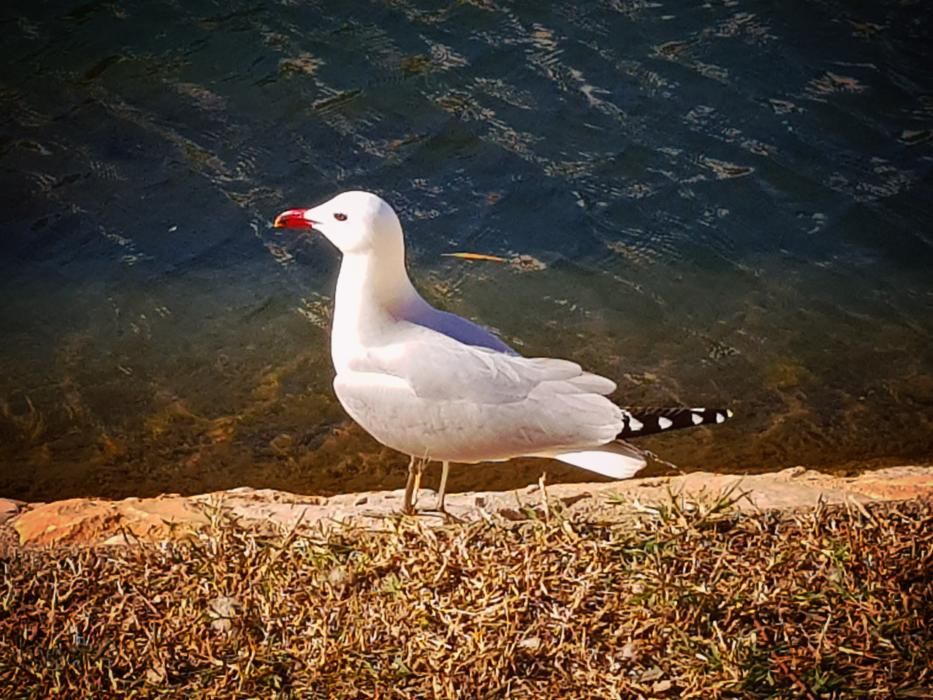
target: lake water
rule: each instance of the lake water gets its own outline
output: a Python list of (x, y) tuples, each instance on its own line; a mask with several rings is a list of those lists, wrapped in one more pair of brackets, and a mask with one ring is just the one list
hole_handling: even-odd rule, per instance
[[(22, 498), (196, 492), (247, 485), (316, 493), (402, 486), (406, 459), (380, 447), (349, 422), (332, 395), (327, 329), (338, 258), (324, 241), (272, 230), (270, 220), (284, 208), (316, 204), (346, 188), (378, 191), (398, 209), (406, 227), (412, 276), (431, 302), (486, 323), (526, 353), (569, 357), (619, 381), (619, 401), (633, 405), (730, 405), (737, 417), (725, 426), (657, 437), (641, 443), (683, 469), (762, 471), (800, 464), (836, 469), (933, 459), (933, 5), (920, 2), (683, 2), (616, 0), (583, 3), (391, 2), (26, 2), (10, 0), (0, 12), (4, 36), (0, 56), (0, 494)], [(533, 462), (454, 468), (451, 488), (512, 488), (535, 480), (543, 467), (553, 482), (592, 478), (570, 466)], [(473, 263), (442, 256), (459, 250), (522, 258), (515, 264)]]

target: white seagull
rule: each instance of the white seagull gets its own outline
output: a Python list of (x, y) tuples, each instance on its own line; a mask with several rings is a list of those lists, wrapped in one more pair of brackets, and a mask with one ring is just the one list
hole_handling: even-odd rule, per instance
[(275, 219), (275, 228), (317, 230), (339, 249), (343, 257), (336, 288), (331, 341), (335, 393), (347, 413), (377, 441), (411, 457), (403, 510), (413, 512), (412, 493), (417, 491), (421, 463), (434, 459), (443, 465), (436, 509), (443, 511), (450, 462), (473, 463), (528, 457), (553, 458), (614, 479), (629, 478), (646, 465), (645, 454), (623, 439), (682, 427), (723, 422), (733, 414), (725, 409), (622, 409), (606, 397), (617, 389), (613, 380), (584, 371), (577, 363), (561, 359), (523, 357), (490, 332), (465, 318), (431, 307), (415, 289), (406, 271), (403, 231), (394, 209), (376, 194), (350, 190), (314, 208), (286, 210)]

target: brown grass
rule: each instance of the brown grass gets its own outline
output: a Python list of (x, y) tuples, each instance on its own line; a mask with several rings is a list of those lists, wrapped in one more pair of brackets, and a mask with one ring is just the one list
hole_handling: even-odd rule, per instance
[(3, 562), (0, 583), (0, 690), (23, 697), (81, 696), (362, 697), (463, 697), (468, 698), (873, 696), (929, 697), (933, 683), (933, 582), (933, 505), (922, 501), (868, 507), (824, 508), (799, 516), (736, 513), (723, 498), (710, 507), (687, 510), (674, 498), (669, 506), (618, 525), (564, 517), (556, 503), (521, 524), (476, 523), (431, 529), (406, 517), (384, 532), (346, 528), (327, 533), (255, 533), (216, 512), (210, 534), (197, 540), (156, 545), (12, 551)]

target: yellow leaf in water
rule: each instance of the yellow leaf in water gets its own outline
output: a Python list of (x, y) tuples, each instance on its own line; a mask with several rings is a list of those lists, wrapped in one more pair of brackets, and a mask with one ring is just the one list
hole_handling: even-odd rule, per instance
[(475, 261), (487, 261), (505, 263), (510, 262), (506, 259), (501, 257), (479, 253), (463, 252), (441, 254), (445, 257), (453, 257), (466, 260)]

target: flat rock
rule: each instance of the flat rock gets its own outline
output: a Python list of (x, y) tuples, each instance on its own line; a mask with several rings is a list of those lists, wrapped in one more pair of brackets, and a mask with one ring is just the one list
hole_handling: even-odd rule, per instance
[[(193, 496), (165, 495), (154, 498), (131, 498), (115, 501), (96, 499), (72, 499), (36, 505), (0, 499), (0, 525), (7, 519), (24, 545), (81, 544), (126, 544), (138, 539), (153, 541), (194, 536), (218, 513), (228, 514), (250, 528), (318, 528), (350, 523), (371, 527), (388, 527), (401, 505), (400, 491), (366, 492), (325, 497), (301, 495), (280, 491), (242, 487), (231, 490)], [(460, 520), (497, 519), (513, 522), (559, 506), (566, 512), (589, 514), (604, 521), (620, 520), (676, 497), (691, 503), (709, 502), (727, 494), (739, 509), (809, 509), (820, 502), (831, 503), (933, 498), (933, 467), (906, 466), (870, 471), (854, 477), (838, 477), (797, 466), (774, 473), (743, 476), (698, 472), (679, 476), (636, 479), (621, 482), (563, 484), (504, 492), (476, 492), (448, 495), (448, 512)], [(434, 506), (435, 492), (425, 489), (418, 493), (419, 506), (429, 508)], [(428, 525), (446, 521), (439, 514), (427, 512), (419, 517)]]
[(118, 501), (78, 498), (42, 504), (26, 508), (12, 520), (12, 525), (19, 536), (21, 544), (62, 544), (99, 543), (119, 536), (123, 542), (134, 539), (157, 540), (184, 537), (209, 523), (208, 515), (193, 500), (176, 495), (162, 497), (145, 499), (129, 498)]
[(16, 516), (25, 504), (24, 502), (11, 499), (0, 498), (0, 524), (4, 523)]

